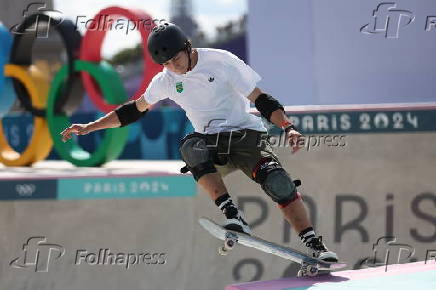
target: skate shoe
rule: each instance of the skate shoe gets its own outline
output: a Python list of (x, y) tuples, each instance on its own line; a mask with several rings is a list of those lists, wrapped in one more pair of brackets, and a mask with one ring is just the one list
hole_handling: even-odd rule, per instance
[(225, 210), (224, 214), (225, 214), (226, 218), (223, 224), (223, 226), (225, 229), (234, 231), (242, 233), (249, 235), (251, 235), (251, 230), (244, 218), (243, 212), (235, 207), (232, 206)]
[(322, 236), (318, 236), (320, 237), (313, 237), (310, 241), (305, 244), (308, 248), (308, 254), (312, 257), (322, 260), (326, 262), (338, 262), (338, 258), (337, 254), (327, 249), (325, 245), (322, 241)]

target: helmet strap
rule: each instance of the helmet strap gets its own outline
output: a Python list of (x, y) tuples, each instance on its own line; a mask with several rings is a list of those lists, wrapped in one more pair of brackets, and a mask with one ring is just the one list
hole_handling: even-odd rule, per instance
[(190, 43), (191, 42), (187, 42), (185, 50), (186, 50), (188, 57), (188, 70), (186, 71), (191, 71), (192, 69), (192, 64), (191, 55), (192, 47)]

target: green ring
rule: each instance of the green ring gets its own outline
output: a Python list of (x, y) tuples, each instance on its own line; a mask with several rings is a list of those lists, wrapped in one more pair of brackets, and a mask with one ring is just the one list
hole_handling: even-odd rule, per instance
[[(47, 119), (50, 132), (56, 152), (64, 159), (79, 167), (93, 167), (100, 166), (106, 162), (117, 158), (122, 152), (128, 137), (128, 127), (107, 129), (104, 134), (104, 136), (96, 151), (92, 153), (85, 151), (78, 143), (71, 139), (64, 143), (61, 139), (60, 132), (71, 125), (69, 118), (65, 113), (59, 113), (55, 114), (54, 108), (61, 89), (68, 75), (68, 65), (64, 65), (55, 76), (52, 82), (47, 103)], [(117, 72), (110, 66), (79, 60), (74, 60), (74, 72), (86, 71), (94, 78), (101, 90), (104, 97), (108, 99), (113, 99), (124, 95), (126, 102), (128, 98), (122, 82)]]

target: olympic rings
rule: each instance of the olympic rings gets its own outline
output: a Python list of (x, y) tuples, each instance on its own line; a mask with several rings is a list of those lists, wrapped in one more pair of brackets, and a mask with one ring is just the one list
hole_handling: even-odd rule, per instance
[[(32, 136), (28, 145), (24, 152), (20, 154), (12, 149), (9, 145), (3, 133), (3, 127), (0, 121), (0, 162), (7, 166), (27, 166), (35, 162), (45, 159), (48, 155), (52, 147), (52, 141), (47, 126), (47, 122), (43, 117), (35, 116), (34, 119), (34, 128)], [(49, 87), (49, 82), (48, 75), (41, 71), (36, 66), (27, 67), (8, 64), (4, 68), (4, 72), (5, 76), (10, 77), (21, 82), (31, 98), (32, 105), (39, 110), (43, 110), (45, 106)]]
[[(142, 11), (124, 9), (119, 7), (108, 7), (100, 11), (93, 19), (90, 26), (98, 29), (91, 29), (87, 30), (83, 38), (80, 50), (80, 59), (95, 62), (101, 62), (101, 49), (105, 35), (110, 28), (111, 20), (124, 17), (132, 21), (136, 24), (141, 35), (143, 48), (144, 48), (143, 57), (145, 71), (144, 71), (141, 85), (133, 95), (131, 99), (137, 99), (145, 90), (147, 86), (155, 74), (159, 72), (163, 67), (153, 62), (151, 57), (146, 51), (147, 43), (147, 39), (150, 31), (143, 25), (138, 24), (143, 21), (153, 23), (151, 17), (146, 13)], [(106, 113), (115, 109), (119, 103), (117, 100), (103, 99), (97, 87), (88, 74), (82, 72), (82, 78), (84, 86), (94, 104), (102, 111)], [(104, 19), (102, 27), (101, 26), (101, 19)]]
[[(71, 20), (60, 20), (44, 13), (37, 13), (29, 15), (14, 31), (14, 38), (10, 58), (10, 63), (21, 65), (30, 65), (32, 62), (32, 51), (33, 43), (38, 36), (39, 29), (45, 25), (44, 29), (48, 31), (49, 29), (54, 28), (61, 38), (66, 50), (68, 65), (72, 68), (72, 63), (78, 55), (81, 42), (81, 36), (76, 27)], [(83, 88), (76, 82), (74, 85), (73, 80), (74, 72), (71, 68), (68, 75), (68, 79), (61, 93), (61, 97), (56, 107), (56, 111), (67, 111), (71, 113), (79, 106), (82, 101), (83, 93)], [(35, 109), (30, 101), (24, 90), (17, 80), (13, 80), (14, 88), (21, 103), (26, 110), (37, 116), (44, 116), (46, 111)], [(36, 26), (35, 30), (28, 33), (28, 27)], [(70, 93), (74, 86), (75, 94)]]
[[(70, 125), (69, 117), (82, 101), (84, 90), (88, 93), (93, 103), (105, 114), (126, 101), (128, 97), (118, 74), (109, 64), (101, 61), (101, 49), (105, 35), (110, 27), (107, 23), (99, 28), (101, 17), (109, 17), (104, 20), (116, 20), (123, 17), (134, 23), (140, 33), (144, 50), (143, 54), (144, 70), (142, 81), (132, 98), (136, 99), (143, 93), (154, 75), (161, 70), (161, 66), (154, 63), (145, 48), (149, 32), (155, 25), (151, 17), (145, 12), (117, 7), (110, 7), (100, 11), (96, 16), (82, 39), (80, 34), (72, 21), (65, 19), (55, 19), (52, 14), (43, 11), (27, 16), (22, 23), (13, 28), (14, 35), (13, 40), (9, 32), (0, 24), (0, 118), (8, 112), (17, 96), (24, 109), (32, 114), (34, 119), (33, 134), (24, 152), (18, 153), (11, 148), (4, 134), (2, 125), (0, 120), (0, 161), (7, 166), (28, 166), (47, 157), (53, 145), (59, 156), (78, 166), (98, 166), (119, 156), (127, 140), (128, 128), (107, 129), (95, 153), (87, 152), (73, 139), (63, 144), (59, 132)], [(67, 56), (66, 62), (56, 74), (50, 86), (48, 68), (41, 69), (32, 64), (32, 48), (34, 40), (39, 36), (38, 31), (40, 24), (47, 31), (53, 27), (62, 40)]]
[[(69, 118), (63, 114), (56, 114), (54, 108), (59, 92), (68, 73), (68, 66), (64, 65), (56, 75), (52, 83), (47, 104), (47, 118), (51, 135), (54, 142), (54, 146), (57, 152), (61, 157), (77, 166), (99, 166), (117, 157), (122, 151), (127, 140), (128, 134), (128, 128), (125, 127), (121, 128), (108, 129), (105, 133), (104, 137), (96, 152), (91, 154), (83, 149), (75, 142), (71, 139), (65, 143), (61, 141), (60, 136), (61, 131), (70, 125)], [(118, 75), (111, 67), (84, 61), (78, 60), (73, 62), (75, 71), (85, 71), (91, 75), (96, 81), (103, 93), (108, 98), (113, 98), (116, 96), (124, 96), (126, 102), (127, 96), (122, 83)]]

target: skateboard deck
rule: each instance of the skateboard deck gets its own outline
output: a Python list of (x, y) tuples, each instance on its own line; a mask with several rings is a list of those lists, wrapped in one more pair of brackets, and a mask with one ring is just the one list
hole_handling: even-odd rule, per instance
[[(328, 271), (342, 268), (346, 266), (346, 263), (340, 262), (326, 262), (309, 256), (299, 251), (271, 242), (265, 240), (258, 237), (245, 234), (225, 229), (210, 219), (202, 216), (199, 220), (200, 225), (215, 237), (226, 242), (229, 241), (259, 250), (263, 252), (275, 255), (302, 265), (312, 265), (316, 266), (318, 270), (326, 270)], [(230, 245), (229, 249), (233, 248), (233, 245)]]

